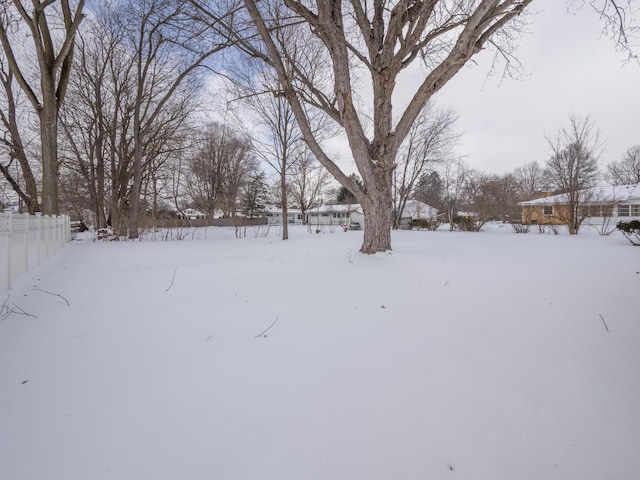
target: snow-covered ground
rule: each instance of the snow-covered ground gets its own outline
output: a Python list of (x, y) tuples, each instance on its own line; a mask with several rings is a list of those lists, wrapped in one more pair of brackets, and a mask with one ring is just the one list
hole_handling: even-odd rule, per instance
[(482, 480), (567, 480), (636, 479), (640, 470), (640, 251), (616, 232), (607, 238), (586, 230), (578, 236), (514, 234), (509, 226), (493, 225), (480, 233), (394, 231), (392, 253), (367, 256), (358, 253), (363, 232), (325, 229), (320, 235), (301, 227), (292, 228), (290, 241), (281, 241), (275, 228), (267, 238), (248, 228), (246, 238), (237, 239), (232, 228), (199, 230), (181, 241), (93, 242), (88, 237), (72, 242), (46, 264), (22, 277), (10, 291), (0, 294), (4, 314), (0, 324), (0, 478), (10, 480), (77, 480), (118, 479), (151, 480), (362, 480), (457, 479)]

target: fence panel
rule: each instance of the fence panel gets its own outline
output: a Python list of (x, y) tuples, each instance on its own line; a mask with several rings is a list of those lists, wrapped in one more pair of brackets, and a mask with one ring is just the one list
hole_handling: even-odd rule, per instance
[(7, 291), (22, 274), (38, 266), (62, 248), (70, 239), (70, 220), (68, 216), (50, 216), (18, 214), (9, 211), (0, 213), (0, 292)]

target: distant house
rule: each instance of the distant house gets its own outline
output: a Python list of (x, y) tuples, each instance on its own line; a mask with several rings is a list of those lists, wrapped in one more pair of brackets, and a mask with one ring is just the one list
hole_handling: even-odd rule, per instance
[[(264, 216), (266, 216), (269, 224), (278, 225), (283, 225), (283, 213), (282, 209), (274, 206), (269, 206), (264, 209)], [(287, 208), (287, 222), (290, 224), (303, 224), (304, 220), (301, 209)]]
[(400, 219), (400, 228), (408, 228), (410, 221), (420, 219), (431, 221), (436, 221), (438, 214), (438, 210), (425, 203), (415, 200), (407, 200)]
[(364, 216), (360, 204), (342, 204), (338, 205), (324, 205), (310, 210), (306, 212), (306, 219), (308, 224), (313, 225), (334, 225), (346, 227), (353, 226), (360, 228), (364, 228)]
[(208, 216), (207, 215), (199, 211), (192, 208), (188, 208), (183, 210), (177, 214), (178, 218), (182, 218), (191, 220), (202, 219), (206, 218)]
[[(580, 191), (580, 202), (582, 214), (585, 218), (584, 224), (600, 224), (606, 220), (613, 221), (640, 220), (640, 183), (635, 185), (602, 186), (588, 188)], [(522, 223), (527, 224), (558, 225), (564, 224), (569, 206), (568, 194), (564, 193), (555, 195), (548, 195), (535, 199), (517, 203), (522, 209)]]

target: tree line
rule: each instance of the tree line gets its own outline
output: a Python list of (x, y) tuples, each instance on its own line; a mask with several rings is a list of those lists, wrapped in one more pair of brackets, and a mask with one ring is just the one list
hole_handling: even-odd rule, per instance
[[(290, 194), (304, 210), (316, 184), (328, 173), (361, 204), (368, 218), (361, 252), (373, 253), (391, 248), (389, 226), (394, 223), (395, 200), (408, 198), (423, 179), (421, 170), (436, 156), (447, 157), (447, 133), (428, 140), (415, 131), (423, 124), (447, 126), (454, 116), (429, 111), (430, 100), (476, 53), (489, 46), (511, 67), (515, 50), (514, 37), (523, 27), (531, 0), (435, 1), (396, 0), (308, 2), (281, 0), (102, 0), (8, 0), (0, 5), (0, 80), (3, 94), (0, 103), (4, 155), (0, 170), (30, 212), (54, 214), (80, 204), (93, 212), (97, 226), (109, 224), (120, 234), (137, 239), (141, 217), (158, 214), (170, 198), (178, 209), (185, 199), (209, 213), (214, 207), (234, 216), (243, 198), (253, 197), (264, 180), (258, 160), (270, 164), (279, 176), (279, 204), (286, 210)], [(203, 94), (212, 75), (228, 83), (235, 100), (224, 107), (234, 114), (242, 112), (241, 121), (211, 124), (202, 108), (211, 98)], [(617, 45), (627, 49), (633, 26), (627, 23), (626, 9), (608, 1), (597, 8)], [(347, 139), (361, 184), (339, 167), (330, 149), (331, 139), (339, 133)], [(396, 83), (417, 62), (425, 72), (402, 109), (393, 100)], [(429, 152), (415, 163), (401, 165), (407, 150)], [(464, 191), (477, 191), (477, 204), (485, 193), (468, 181)], [(303, 192), (286, 180), (296, 175)], [(463, 169), (460, 163), (450, 162), (451, 169)]]

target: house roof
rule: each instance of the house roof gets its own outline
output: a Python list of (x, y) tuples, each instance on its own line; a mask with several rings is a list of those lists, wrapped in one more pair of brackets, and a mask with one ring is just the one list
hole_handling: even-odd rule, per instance
[(322, 213), (327, 212), (362, 212), (361, 205), (359, 204), (326, 204), (321, 206), (313, 208), (308, 210), (308, 212), (318, 212)]
[(438, 211), (437, 209), (425, 203), (421, 202), (417, 200), (407, 200), (403, 212), (404, 216), (409, 216), (412, 218), (428, 218), (431, 216), (437, 215)]
[[(268, 205), (263, 209), (265, 213), (277, 214), (281, 214), (282, 212), (282, 208), (271, 205)], [(288, 215), (297, 214), (301, 213), (301, 210), (296, 208), (287, 208), (287, 211)]]
[[(584, 197), (584, 201), (591, 203), (614, 202), (626, 201), (637, 198), (640, 199), (640, 183), (631, 185), (598, 186), (580, 190)], [(519, 206), (552, 205), (557, 204), (565, 204), (569, 202), (569, 198), (567, 193), (559, 194), (521, 202), (517, 202)]]

